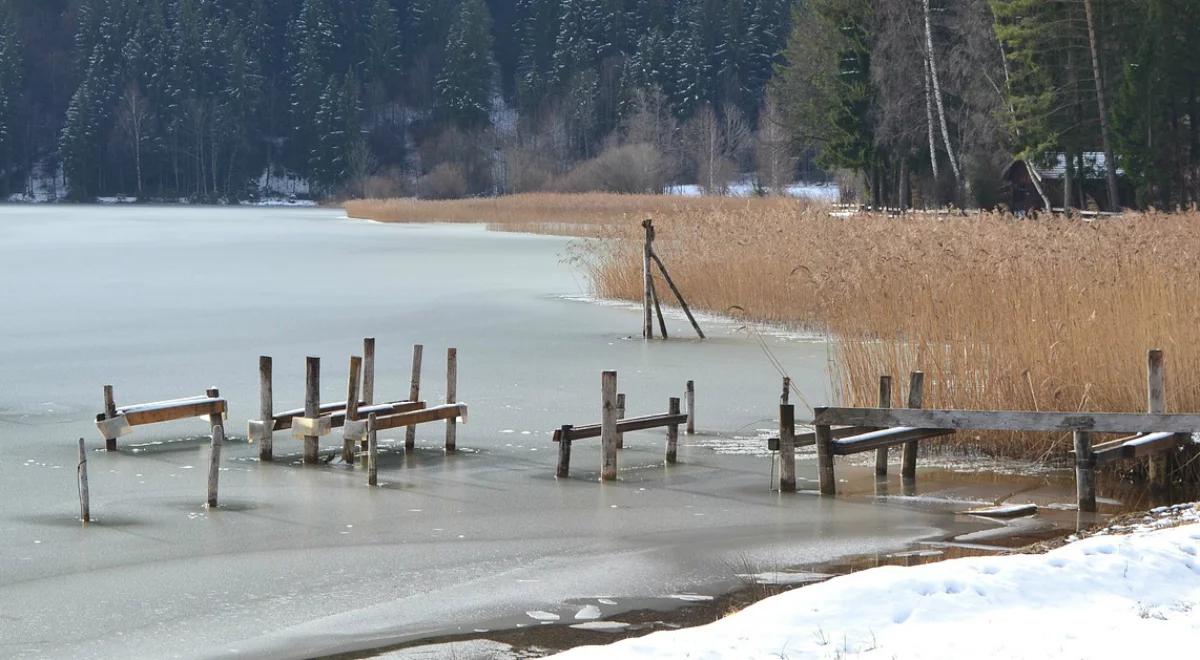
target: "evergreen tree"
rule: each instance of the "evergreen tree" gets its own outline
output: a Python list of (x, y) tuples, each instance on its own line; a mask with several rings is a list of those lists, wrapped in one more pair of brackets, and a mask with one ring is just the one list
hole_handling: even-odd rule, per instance
[(313, 182), (321, 192), (330, 193), (334, 191), (350, 177), (353, 156), (366, 143), (362, 130), (362, 109), (360, 103), (359, 85), (352, 73), (344, 76), (330, 76), (320, 97), (314, 121), (319, 137), (309, 156), (309, 168)]
[(20, 97), (16, 92), (21, 89), (24, 66), (21, 47), (16, 30), (16, 17), (7, 0), (0, 0), (0, 192), (6, 192), (8, 179), (10, 175), (8, 164), (16, 161), (13, 155), (15, 151), (16, 133), (14, 126)]
[(464, 0), (450, 28), (446, 46), (444, 63), (435, 83), (438, 113), (445, 120), (462, 127), (478, 127), (488, 124), (492, 105), (494, 65), (491, 53), (492, 42), (490, 14), (483, 0)]

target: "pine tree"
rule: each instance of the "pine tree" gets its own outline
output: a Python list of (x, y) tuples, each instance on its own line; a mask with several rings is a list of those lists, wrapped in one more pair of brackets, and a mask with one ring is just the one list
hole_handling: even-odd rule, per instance
[(309, 155), (315, 147), (320, 134), (315, 119), (333, 71), (334, 55), (339, 45), (335, 40), (336, 33), (330, 0), (304, 0), (300, 13), (291, 27), (291, 42), (293, 56), (289, 67), (291, 83), (290, 108), (293, 130), (290, 143), (292, 162), (305, 172)]
[(486, 4), (481, 0), (464, 0), (449, 32), (443, 65), (434, 85), (439, 116), (444, 120), (464, 128), (484, 126), (489, 122), (492, 102), (495, 65), (492, 56), (491, 20)]
[(518, 39), (520, 54), (518, 59), (516, 91), (519, 105), (527, 114), (536, 111), (555, 84), (554, 59), (559, 28), (559, 9), (558, 0), (519, 0)]
[[(16, 132), (14, 127), (19, 99), (17, 92), (22, 86), (23, 70), (24, 66), (20, 41), (16, 29), (16, 16), (9, 4), (8, 0), (0, 0), (0, 163), (13, 163), (16, 159), (11, 155), (15, 152)], [(0, 166), (0, 192), (7, 191), (8, 166)]]
[(387, 101), (396, 90), (402, 64), (401, 60), (402, 48), (401, 39), (402, 33), (400, 29), (397, 15), (390, 0), (375, 0), (367, 26), (366, 44), (365, 53), (366, 57), (363, 68), (364, 80), (371, 105), (378, 105)]
[(319, 137), (309, 156), (309, 170), (316, 188), (325, 193), (330, 193), (346, 182), (351, 172), (352, 158), (364, 143), (362, 124), (359, 85), (352, 73), (344, 76), (330, 76), (321, 95), (314, 121)]

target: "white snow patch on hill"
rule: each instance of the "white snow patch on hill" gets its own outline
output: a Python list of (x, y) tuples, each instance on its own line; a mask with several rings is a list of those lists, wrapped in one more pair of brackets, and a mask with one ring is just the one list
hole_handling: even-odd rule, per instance
[(715, 623), (696, 628), (657, 633), (604, 646), (580, 647), (555, 657), (572, 660), (621, 658), (762, 659), (794, 658), (930, 659), (995, 658), (1084, 658), (1189, 657), (1200, 645), (1200, 519), (1194, 508), (1182, 517), (1192, 523), (1168, 529), (1154, 529), (1153, 524), (1137, 525), (1129, 535), (1097, 535), (1042, 554), (966, 558), (909, 568), (885, 567), (855, 573), (769, 598)]

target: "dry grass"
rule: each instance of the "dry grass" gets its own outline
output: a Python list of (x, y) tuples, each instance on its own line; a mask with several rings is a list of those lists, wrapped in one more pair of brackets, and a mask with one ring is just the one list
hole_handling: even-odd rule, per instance
[[(589, 242), (583, 258), (598, 295), (639, 300), (642, 286), (636, 220), (646, 213), (656, 218), (658, 249), (691, 304), (701, 308), (828, 332), (834, 337), (834, 380), (844, 404), (875, 405), (878, 375), (889, 372), (902, 384), (909, 370), (925, 371), (927, 407), (1044, 410), (1139, 411), (1145, 408), (1146, 350), (1157, 347), (1166, 351), (1168, 411), (1200, 411), (1200, 213), (1135, 215), (1092, 222), (1062, 219), (1019, 220), (1000, 215), (831, 218), (823, 207), (785, 200), (687, 200), (596, 195), (528, 197), (470, 202), (459, 208), (418, 203), (393, 216), (437, 220), (485, 219), (512, 228), (558, 220), (570, 221), (570, 228), (541, 227), (541, 231), (621, 239)], [(1068, 436), (989, 434), (978, 441), (983, 451), (1030, 458), (1063, 457), (1071, 444)], [(975, 439), (960, 433), (955, 442), (971, 444)]]

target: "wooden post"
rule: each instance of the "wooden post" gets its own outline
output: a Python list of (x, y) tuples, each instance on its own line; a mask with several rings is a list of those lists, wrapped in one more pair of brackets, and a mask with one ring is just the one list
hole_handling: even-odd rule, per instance
[(1076, 467), (1078, 512), (1093, 512), (1097, 510), (1096, 499), (1095, 458), (1092, 452), (1091, 439), (1091, 432), (1077, 431), (1073, 433)]
[(816, 425), (815, 430), (815, 442), (818, 459), (819, 490), (822, 495), (836, 495), (836, 482), (834, 468), (834, 459), (832, 451), (832, 435), (829, 425)]
[(795, 461), (795, 433), (794, 406), (790, 404), (780, 404), (780, 441), (779, 445), (780, 457), (780, 492), (796, 492)]
[(687, 414), (686, 435), (695, 435), (695, 388), (694, 381), (688, 380), (686, 384), (686, 396)]
[(273, 461), (273, 428), (274, 424), (273, 413), (273, 369), (272, 358), (268, 356), (260, 356), (259, 360), (260, 382), (260, 418), (264, 424), (264, 428), (260, 446), (260, 461)]
[(601, 481), (615, 480), (617, 475), (617, 425), (616, 402), (617, 371), (603, 371), (602, 376), (602, 413), (601, 430), (602, 452)]
[(78, 486), (80, 501), (81, 520), (85, 523), (90, 522), (90, 500), (87, 473), (87, 458), (84, 438), (80, 438), (78, 444), (78, 459), (77, 472)]
[[(446, 404), (457, 403), (457, 348), (449, 348), (447, 356), (447, 383)], [(448, 454), (456, 452), (456, 418), (452, 417), (446, 420), (446, 427), (445, 450)]]
[(378, 451), (376, 425), (376, 413), (371, 412), (368, 417), (367, 426), (368, 450), (367, 454), (368, 486), (378, 486), (377, 471), (377, 457)]
[(374, 403), (375, 365), (375, 338), (369, 337), (363, 339), (362, 385), (361, 398), (365, 405), (369, 406)]
[[(415, 344), (413, 350), (413, 354), (410, 387), (409, 400), (415, 402), (419, 400), (420, 394), (420, 387), (421, 371), (423, 351), (423, 345)], [(406, 452), (412, 452), (415, 448), (415, 439), (416, 425), (406, 427), (405, 442), (405, 448)]]
[(706, 338), (698, 323), (691, 312), (688, 305), (667, 271), (665, 265), (655, 252), (651, 249), (650, 256), (659, 268), (664, 278), (680, 305), (686, 316), (696, 332), (700, 339)]
[[(891, 385), (892, 381), (891, 376), (884, 375), (880, 377), (879, 390), (879, 407), (884, 408), (889, 408), (891, 404)], [(876, 450), (875, 474), (878, 476), (886, 476), (888, 472), (888, 457), (889, 451), (887, 447), (883, 447)]]
[(663, 314), (661, 309), (660, 302), (653, 276), (651, 274), (650, 281), (650, 286), (651, 298), (653, 302), (654, 308), (657, 318), (661, 336), (664, 339), (668, 339), (669, 337)]
[(790, 377), (784, 376), (782, 380), (783, 381), (780, 401), (781, 405), (788, 404), (790, 395), (791, 383)]
[[(105, 412), (105, 419), (112, 419), (116, 417), (116, 409), (112, 385), (104, 385), (103, 392)], [(105, 438), (107, 451), (115, 451), (117, 448), (116, 438)]]
[(571, 442), (570, 433), (572, 429), (572, 425), (563, 425), (561, 428), (557, 469), (556, 470), (556, 478), (567, 478), (569, 474), (569, 469), (571, 450)]
[[(364, 363), (363, 358), (356, 356), (351, 356), (349, 366), (345, 418), (345, 424), (344, 428), (348, 428), (350, 422), (358, 419), (359, 385)], [(352, 466), (355, 461), (355, 450), (354, 441), (348, 434), (343, 437), (343, 451), (342, 458), (345, 463)]]
[[(617, 416), (618, 420), (624, 419), (626, 415), (626, 395), (623, 393), (617, 393)], [(618, 431), (617, 438), (617, 449), (624, 449), (624, 434)]]
[[(305, 418), (315, 419), (320, 416), (320, 357), (306, 357), (306, 379)], [(317, 464), (319, 460), (319, 436), (304, 436), (303, 463), (313, 465)]]
[[(1165, 393), (1163, 352), (1159, 349), (1153, 349), (1148, 352), (1147, 391), (1148, 413), (1165, 413)], [(1168, 454), (1160, 452), (1150, 456), (1147, 463), (1148, 477), (1151, 487), (1157, 489), (1165, 489), (1169, 484), (1169, 471)]]
[[(902, 478), (909, 479), (914, 479), (916, 475), (916, 467), (918, 447), (917, 441), (911, 441), (903, 444), (902, 457)], [(918, 409), (923, 406), (923, 392), (924, 376), (923, 372), (911, 372), (907, 404), (907, 408)]]
[(221, 456), (221, 450), (224, 438), (223, 426), (219, 424), (212, 427), (208, 480), (207, 507), (214, 508), (218, 506), (218, 493), (219, 471)]
[(652, 287), (651, 274), (651, 244), (654, 232), (651, 219), (645, 219), (642, 224), (645, 232), (643, 255), (643, 283), (644, 287), (643, 294), (643, 338), (648, 339), (653, 339), (653, 328), (651, 306)]
[[(668, 429), (666, 452), (666, 464), (674, 464), (677, 462), (678, 429), (678, 424), (669, 424)], [(680, 399), (677, 397), (670, 397), (669, 402), (668, 413), (672, 415), (678, 415), (680, 412)]]
[[(209, 415), (210, 428), (214, 428), (218, 426), (223, 426), (224, 422), (223, 417), (221, 413), (218, 413)], [(206, 389), (206, 396), (210, 398), (219, 398), (220, 396), (219, 389), (214, 387)]]

